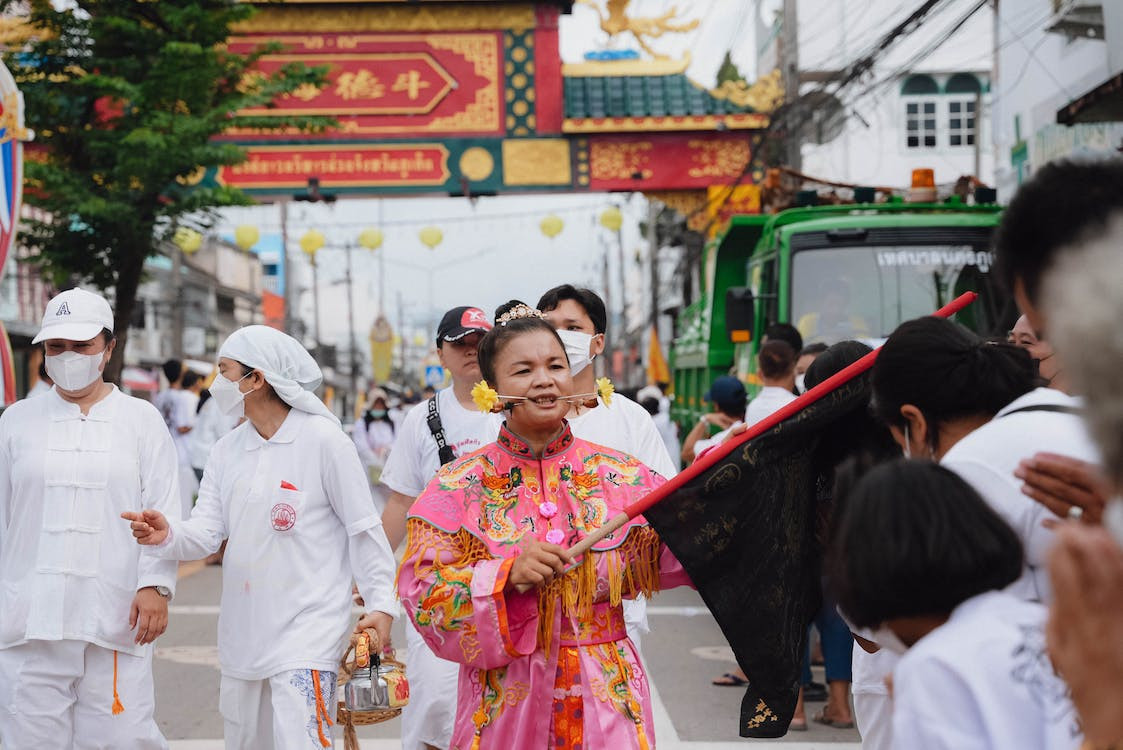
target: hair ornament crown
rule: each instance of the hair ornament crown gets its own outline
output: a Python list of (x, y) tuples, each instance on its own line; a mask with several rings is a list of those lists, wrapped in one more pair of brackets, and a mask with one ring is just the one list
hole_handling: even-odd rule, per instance
[(513, 320), (529, 318), (537, 318), (541, 319), (545, 317), (543, 313), (537, 309), (524, 304), (520, 303), (499, 316), (496, 320), (497, 324), (503, 326)]

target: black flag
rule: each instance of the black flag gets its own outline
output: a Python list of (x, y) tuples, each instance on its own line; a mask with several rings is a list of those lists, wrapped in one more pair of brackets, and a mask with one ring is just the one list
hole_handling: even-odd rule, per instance
[(644, 515), (685, 568), (721, 628), (750, 682), (741, 706), (739, 732), (742, 737), (771, 738), (785, 735), (794, 711), (808, 626), (821, 604), (822, 521), (829, 509), (822, 507), (830, 492), (832, 461), (823, 459), (830, 443), (844, 444), (854, 414), (865, 415), (869, 397), (868, 373), (847, 382), (764, 433), (741, 446), (657, 504), (644, 511)]

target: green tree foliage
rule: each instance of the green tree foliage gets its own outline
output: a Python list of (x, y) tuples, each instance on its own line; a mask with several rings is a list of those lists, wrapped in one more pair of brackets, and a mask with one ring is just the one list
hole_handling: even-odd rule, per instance
[(242, 116), (235, 113), (250, 107), (272, 107), (276, 100), (303, 85), (323, 86), (328, 69), (292, 64), (269, 76), (252, 70), (259, 57), (278, 48), (266, 44), (249, 55), (232, 54), (223, 47), (234, 25), (255, 13), (251, 5), (230, 0), (90, 1), (59, 11), (41, 0), (31, 3), (30, 38), (20, 49), (9, 49), (3, 57), (25, 96), (27, 125), (37, 133), (27, 164), (25, 201), (42, 210), (44, 217), (29, 222), (21, 237), (48, 279), (59, 285), (86, 282), (114, 291), (118, 346), (107, 376), (118, 375), (145, 261), (182, 221), (206, 225), (217, 208), (250, 203), (246, 195), (230, 187), (198, 185), (185, 190), (201, 169), (244, 162), (245, 150), (215, 138), (231, 127), (314, 131), (332, 124), (327, 118)]

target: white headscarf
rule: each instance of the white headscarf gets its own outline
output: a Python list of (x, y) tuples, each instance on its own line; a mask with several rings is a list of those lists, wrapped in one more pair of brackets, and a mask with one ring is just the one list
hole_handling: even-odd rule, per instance
[(219, 356), (235, 360), (251, 368), (260, 370), (269, 384), (280, 398), (294, 409), (327, 417), (339, 425), (339, 420), (313, 392), (322, 383), (322, 372), (313, 358), (298, 341), (280, 331), (264, 325), (250, 325), (233, 332), (220, 347)]

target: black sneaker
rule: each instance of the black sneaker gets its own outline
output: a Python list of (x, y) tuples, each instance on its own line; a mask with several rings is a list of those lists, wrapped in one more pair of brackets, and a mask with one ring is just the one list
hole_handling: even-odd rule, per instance
[(803, 697), (805, 702), (825, 702), (828, 696), (826, 687), (823, 683), (811, 682), (803, 685)]

